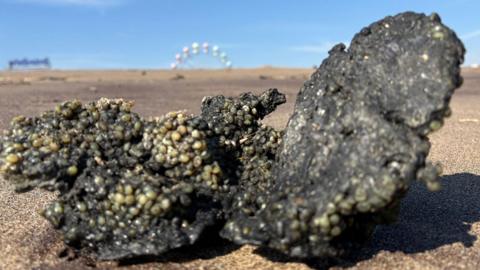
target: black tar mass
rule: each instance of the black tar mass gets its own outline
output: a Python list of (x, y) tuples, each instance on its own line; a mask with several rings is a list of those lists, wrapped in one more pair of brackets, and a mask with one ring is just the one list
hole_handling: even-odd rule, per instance
[(17, 191), (26, 191), (36, 187), (59, 191), (60, 197), (44, 210), (43, 215), (62, 233), (66, 243), (101, 259), (118, 259), (149, 255), (159, 255), (169, 250), (194, 243), (205, 231), (222, 229), (220, 235), (237, 243), (267, 246), (293, 257), (315, 257), (336, 256), (352, 250), (368, 238), (377, 224), (387, 223), (395, 219), (400, 201), (414, 179), (422, 181), (432, 190), (439, 189), (439, 167), (426, 161), (430, 145), (426, 136), (441, 127), (443, 119), (451, 113), (448, 104), (454, 89), (461, 85), (460, 68), (464, 53), (463, 45), (453, 32), (442, 24), (438, 15), (404, 13), (388, 17), (363, 29), (352, 40), (348, 49), (342, 44), (335, 46), (328, 57), (300, 90), (293, 114), (284, 132), (262, 124), (260, 120), (285, 101), (285, 96), (273, 88), (257, 96), (247, 92), (235, 98), (220, 96), (203, 98), (200, 116), (188, 115), (184, 112), (173, 112), (155, 119), (143, 119), (131, 110), (133, 104), (127, 101), (102, 99), (85, 105), (77, 101), (66, 102), (35, 118), (16, 117), (0, 141), (0, 169), (6, 179), (13, 183)]
[(455, 88), (461, 86), (460, 65), (463, 60), (464, 49), (461, 42), (451, 30), (441, 24), (438, 15), (425, 16), (413, 13), (405, 13), (392, 17), (388, 17), (365, 28), (354, 37), (348, 50), (343, 44), (337, 45), (330, 51), (329, 56), (300, 90), (293, 115), (290, 119), (272, 171), (272, 183), (263, 207), (252, 216), (238, 212), (227, 224), (222, 235), (238, 243), (249, 243), (268, 246), (295, 257), (337, 255), (368, 238), (376, 224), (387, 222), (396, 216), (399, 202), (414, 179), (424, 181), (430, 189), (438, 189), (439, 169), (426, 161), (430, 145), (426, 135), (442, 126), (442, 119), (450, 114), (448, 104)]

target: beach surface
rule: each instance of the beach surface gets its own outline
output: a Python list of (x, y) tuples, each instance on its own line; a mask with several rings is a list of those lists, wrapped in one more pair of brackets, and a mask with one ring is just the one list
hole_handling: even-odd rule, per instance
[[(443, 128), (430, 136), (432, 144), (429, 160), (443, 164), (442, 190), (430, 194), (422, 184), (414, 184), (402, 203), (401, 213), (397, 223), (377, 228), (371, 241), (362, 249), (345, 259), (324, 261), (318, 260), (293, 262), (281, 255), (251, 246), (239, 246), (215, 239), (208, 243), (171, 252), (162, 257), (123, 262), (99, 262), (86, 257), (75, 257), (66, 250), (61, 238), (47, 221), (39, 215), (40, 210), (55, 198), (57, 194), (39, 190), (21, 194), (14, 193), (11, 185), (0, 177), (0, 269), (163, 269), (249, 269), (427, 269), (480, 269), (480, 161), (480, 69), (463, 69), (464, 84), (454, 95), (450, 104), (453, 114), (447, 119)], [(10, 119), (16, 115), (35, 116), (65, 100), (78, 99), (84, 102), (92, 101), (102, 97), (135, 100), (135, 111), (146, 117), (158, 116), (173, 110), (185, 109), (191, 113), (198, 114), (203, 96), (223, 94), (231, 97), (247, 91), (259, 93), (269, 88), (277, 88), (287, 96), (287, 103), (266, 118), (264, 122), (277, 128), (284, 128), (292, 111), (297, 92), (313, 70), (309, 69), (284, 69), (267, 67), (258, 69), (175, 71), (139, 70), (107, 71), (40, 71), (0, 72), (0, 130), (8, 128)]]

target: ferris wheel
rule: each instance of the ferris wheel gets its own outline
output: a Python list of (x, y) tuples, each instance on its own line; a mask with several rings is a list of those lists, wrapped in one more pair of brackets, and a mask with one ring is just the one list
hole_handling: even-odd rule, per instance
[(221, 68), (228, 69), (232, 69), (232, 62), (226, 52), (221, 50), (218, 45), (211, 45), (207, 42), (202, 43), (201, 46), (198, 42), (194, 42), (189, 46), (184, 46), (181, 51), (175, 54), (175, 61), (171, 63), (170, 67), (171, 69), (194, 68), (198, 67), (195, 60), (202, 56), (205, 57), (205, 56), (213, 58), (219, 64)]

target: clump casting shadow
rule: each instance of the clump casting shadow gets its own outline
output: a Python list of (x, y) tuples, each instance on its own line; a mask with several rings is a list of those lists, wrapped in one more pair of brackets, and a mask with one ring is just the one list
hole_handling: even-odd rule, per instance
[(200, 116), (188, 115), (184, 112), (172, 112), (154, 119), (143, 119), (132, 111), (133, 102), (103, 99), (85, 105), (77, 101), (65, 102), (37, 117), (16, 117), (1, 139), (0, 150), (0, 165), (3, 175), (21, 192), (37, 188), (59, 191), (60, 197), (43, 211), (43, 215), (63, 236), (64, 242), (80, 251), (102, 260), (116, 260), (161, 255), (168, 251), (195, 244), (203, 235), (213, 233), (238, 244), (251, 244), (269, 248), (293, 258), (322, 258), (339, 256), (354, 250), (370, 238), (376, 226), (394, 221), (398, 214), (400, 203), (414, 180), (422, 181), (431, 190), (439, 190), (440, 167), (426, 161), (430, 146), (427, 135), (442, 127), (443, 119), (451, 114), (448, 104), (455, 89), (461, 85), (460, 65), (463, 61), (464, 47), (453, 31), (442, 24), (438, 14), (426, 15), (407, 12), (375, 22), (355, 35), (348, 49), (342, 44), (336, 45), (299, 92), (293, 114), (285, 130), (279, 131), (261, 123), (262, 119), (285, 101), (285, 96), (275, 89), (269, 89), (259, 96), (247, 92), (237, 97), (214, 96), (203, 98)]

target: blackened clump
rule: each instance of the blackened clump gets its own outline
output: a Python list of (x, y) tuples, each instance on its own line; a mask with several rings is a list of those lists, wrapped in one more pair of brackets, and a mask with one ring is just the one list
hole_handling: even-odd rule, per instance
[(131, 112), (132, 102), (104, 99), (84, 105), (77, 101), (66, 102), (36, 118), (17, 117), (12, 122), (12, 127), (0, 139), (0, 171), (14, 184), (18, 192), (37, 187), (59, 191), (60, 197), (41, 213), (63, 234), (66, 243), (102, 259), (118, 259), (161, 254), (169, 250), (194, 243), (208, 230), (212, 230), (233, 241), (270, 247), (296, 258), (335, 256), (354, 249), (369, 237), (376, 225), (394, 220), (397, 215), (399, 203), (413, 180), (421, 180), (432, 190), (438, 189), (440, 168), (426, 161), (430, 146), (427, 135), (441, 127), (443, 119), (451, 113), (448, 104), (454, 89), (461, 85), (460, 67), (465, 49), (454, 33), (442, 24), (438, 15), (405, 13), (388, 17), (365, 28), (355, 36), (348, 49), (342, 44), (335, 46), (328, 57), (302, 88), (297, 98), (295, 110), (284, 132), (262, 124), (260, 120), (285, 101), (285, 96), (273, 88), (259, 95), (245, 93), (236, 98), (220, 96), (203, 98), (200, 116), (188, 115), (184, 112), (171, 112), (160, 118), (146, 120)]
[(112, 168), (127, 169), (138, 163), (139, 156), (131, 154), (131, 145), (141, 139), (145, 122), (135, 113), (131, 112), (133, 103), (120, 100), (115, 100), (99, 99), (101, 100), (83, 106), (79, 101), (71, 101), (60, 104), (54, 110), (45, 112), (39, 117), (29, 118), (21, 116), (16, 117), (11, 121), (12, 129), (5, 131), (1, 141), (0, 168), (7, 180), (14, 182), (18, 191), (27, 190), (38, 186), (50, 190), (56, 190), (67, 191), (86, 167), (108, 166)]
[[(0, 165), (5, 178), (14, 183), (17, 191), (25, 191), (36, 187), (60, 191), (60, 198), (43, 210), (42, 215), (61, 231), (66, 243), (94, 255), (100, 259), (121, 259), (149, 255), (158, 255), (175, 248), (195, 243), (207, 230), (221, 227), (230, 213), (225, 209), (241, 191), (238, 175), (243, 179), (244, 168), (250, 167), (247, 181), (262, 182), (270, 173), (270, 168), (254, 174), (256, 159), (271, 164), (274, 158), (273, 152), (248, 152), (248, 160), (242, 148), (243, 144), (264, 144), (266, 128), (271, 134), (276, 133), (271, 127), (261, 126), (260, 120), (277, 106), (285, 102), (285, 96), (272, 88), (259, 96), (246, 93), (237, 98), (219, 96), (206, 98), (202, 106), (202, 116), (188, 115), (184, 112), (171, 112), (161, 117), (147, 120), (130, 111), (134, 103), (128, 101), (103, 99), (84, 105), (78, 101), (66, 102), (34, 118), (18, 117), (13, 120), (11, 129), (5, 132), (0, 145)], [(266, 144), (270, 148), (277, 148), (281, 137), (276, 136)], [(220, 132), (213, 126), (221, 126)]]
[(429, 16), (412, 13), (404, 13), (393, 17), (388, 17), (365, 28), (353, 38), (348, 49), (342, 44), (335, 46), (328, 57), (300, 90), (293, 115), (290, 119), (272, 173), (272, 182), (262, 208), (254, 214), (238, 212), (227, 224), (222, 234), (238, 243), (249, 243), (268, 246), (294, 257), (334, 256), (350, 250), (369, 237), (376, 224), (388, 222), (397, 216), (399, 202), (413, 180), (424, 181), (430, 189), (438, 189), (439, 168), (425, 161), (431, 144), (426, 135), (442, 126), (442, 119), (450, 113), (448, 103), (455, 89), (461, 85), (460, 66), (463, 60), (464, 47), (453, 31), (443, 25), (436, 14)]

